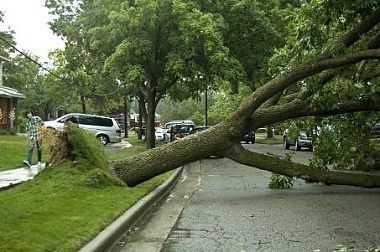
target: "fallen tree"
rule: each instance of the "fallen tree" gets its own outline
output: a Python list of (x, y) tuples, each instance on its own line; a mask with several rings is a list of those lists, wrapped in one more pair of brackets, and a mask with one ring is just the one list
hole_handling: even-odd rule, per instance
[[(322, 117), (364, 111), (380, 111), (380, 92), (373, 92), (364, 96), (352, 95), (335, 100), (325, 106), (314, 104), (312, 99), (321, 95), (323, 90), (327, 85), (334, 86), (340, 86), (338, 80), (352, 71), (351, 75), (360, 75), (369, 62), (376, 62), (380, 57), (380, 32), (378, 27), (380, 22), (380, 9), (376, 9), (370, 15), (334, 43), (327, 46), (313, 59), (304, 59), (304, 63), (297, 64), (293, 63), (282, 73), (254, 91), (244, 104), (222, 122), (205, 131), (199, 133), (126, 159), (110, 162), (110, 169), (129, 186), (134, 186), (153, 177), (191, 162), (214, 155), (226, 157), (243, 164), (285, 175), (297, 177), (312, 182), (325, 182), (331, 184), (337, 184), (358, 186), (370, 188), (380, 187), (380, 176), (354, 172), (342, 171), (321, 170), (308, 166), (297, 164), (271, 156), (251, 152), (243, 148), (240, 143), (241, 137), (248, 132), (255, 129), (290, 119), (314, 116)], [(371, 80), (378, 84), (376, 71)], [(353, 80), (346, 85), (355, 85), (357, 81)], [(290, 94), (285, 92), (289, 88), (295, 89)], [(308, 82), (305, 88), (303, 82)]]
[(273, 157), (250, 152), (241, 146), (240, 140), (243, 135), (251, 130), (276, 122), (298, 117), (316, 115), (325, 116), (343, 113), (380, 109), (380, 97), (373, 97), (370, 102), (350, 101), (338, 107), (340, 108), (316, 110), (308, 108), (306, 100), (295, 99), (291, 102), (283, 106), (268, 106), (260, 107), (270, 98), (287, 87), (311, 75), (327, 70), (370, 59), (380, 59), (380, 50), (367, 50), (354, 53), (346, 57), (322, 59), (301, 65), (274, 79), (255, 91), (246, 102), (239, 109), (223, 122), (207, 130), (160, 147), (149, 150), (141, 154), (122, 160), (114, 161), (110, 163), (111, 170), (129, 186), (134, 186), (153, 177), (191, 162), (214, 155), (226, 157), (240, 163), (285, 175), (298, 177), (309, 181), (360, 186), (365, 187), (380, 187), (380, 176), (370, 176), (366, 174), (351, 173), (334, 171), (317, 171), (307, 166), (292, 163)]

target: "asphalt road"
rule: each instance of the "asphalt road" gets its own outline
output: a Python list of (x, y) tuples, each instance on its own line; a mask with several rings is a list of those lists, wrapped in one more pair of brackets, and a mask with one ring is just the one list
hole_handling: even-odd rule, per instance
[[(226, 158), (220, 159), (206, 159), (190, 164), (169, 197), (160, 205), (152, 208), (152, 213), (132, 232), (126, 234), (113, 251), (160, 251), (164, 252), (239, 251), (331, 251), (339, 245), (354, 246), (359, 251), (380, 245), (380, 189), (368, 189), (346, 186), (328, 186), (316, 184), (307, 184), (298, 179), (293, 188), (288, 190), (273, 190), (268, 188), (270, 173), (236, 163)], [(278, 155), (285, 155), (293, 150), (283, 150), (279, 144), (274, 146), (255, 144), (244, 146), (262, 153), (268, 152)], [(307, 163), (313, 153), (308, 151), (300, 151), (293, 154), (293, 161)]]

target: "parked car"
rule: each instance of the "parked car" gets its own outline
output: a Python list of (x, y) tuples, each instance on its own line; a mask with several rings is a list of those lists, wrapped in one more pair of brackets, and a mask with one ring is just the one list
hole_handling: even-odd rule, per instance
[(253, 145), (255, 142), (255, 132), (250, 132), (246, 134), (242, 137), (241, 141), (247, 143), (247, 145), (250, 141)]
[[(189, 120), (174, 120), (165, 124), (164, 129), (165, 133), (164, 138), (164, 143), (167, 143), (176, 140), (173, 136), (177, 133), (171, 131), (174, 125), (182, 125), (187, 128), (187, 132), (183, 132), (182, 137), (190, 132), (191, 129), (195, 127), (195, 123), (193, 121)], [(179, 133), (177, 136), (177, 140), (179, 138), (181, 138)], [(182, 133), (181, 132), (177, 132), (180, 133)]]
[(94, 115), (75, 113), (70, 113), (56, 119), (56, 120), (44, 122), (44, 126), (56, 130), (62, 130), (67, 119), (73, 117), (77, 120), (79, 127), (87, 130), (93, 134), (98, 138), (103, 145), (107, 145), (109, 143), (116, 143), (121, 142), (121, 130), (118, 124), (115, 119), (109, 117)]
[(380, 138), (380, 120), (379, 120), (375, 122), (370, 125), (370, 133), (372, 138)]
[(156, 128), (155, 131), (155, 137), (156, 141), (163, 141), (164, 139), (164, 138), (166, 131), (164, 129), (160, 128)]
[(297, 138), (291, 136), (289, 131), (290, 130), (286, 129), (283, 136), (283, 145), (285, 149), (289, 149), (292, 146), (294, 146), (296, 151), (302, 150), (300, 149), (304, 147), (310, 149), (308, 150), (313, 150), (313, 144), (312, 137), (307, 134), (309, 133), (305, 130), (303, 130), (299, 131), (298, 136)]
[(189, 135), (190, 131), (195, 127), (195, 125), (189, 124), (176, 124), (172, 126), (171, 129), (166, 132), (170, 134), (170, 141), (173, 141), (178, 140), (188, 135)]

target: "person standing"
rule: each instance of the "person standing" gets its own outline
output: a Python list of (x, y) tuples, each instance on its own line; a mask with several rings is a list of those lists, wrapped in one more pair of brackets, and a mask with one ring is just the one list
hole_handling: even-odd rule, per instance
[(37, 153), (38, 169), (42, 168), (41, 167), (42, 151), (41, 146), (42, 142), (40, 138), (38, 130), (44, 123), (42, 119), (38, 116), (33, 116), (32, 110), (31, 112), (30, 110), (26, 113), (28, 120), (26, 123), (26, 131), (28, 135), (28, 139), (27, 142), (28, 148), (27, 159), (22, 162), (29, 167), (31, 167), (32, 156), (35, 145), (37, 148)]

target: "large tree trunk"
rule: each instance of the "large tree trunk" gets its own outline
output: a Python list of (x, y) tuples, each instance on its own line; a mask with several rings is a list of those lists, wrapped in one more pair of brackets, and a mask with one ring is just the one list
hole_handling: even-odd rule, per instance
[(304, 101), (297, 99), (285, 106), (261, 107), (266, 101), (292, 84), (307, 77), (327, 69), (331, 69), (358, 62), (365, 59), (380, 59), (380, 50), (370, 50), (355, 53), (345, 58), (329, 58), (301, 65), (270, 81), (265, 85), (254, 92), (248, 100), (239, 109), (223, 122), (207, 130), (160, 147), (152, 149), (132, 157), (110, 163), (111, 170), (129, 186), (134, 186), (153, 177), (199, 159), (211, 156), (223, 156), (234, 160), (240, 163), (286, 175), (298, 177), (310, 181), (327, 182), (333, 184), (341, 184), (368, 187), (380, 187), (380, 176), (371, 176), (355, 173), (324, 171), (317, 171), (303, 165), (295, 164), (276, 158), (250, 152), (241, 147), (240, 138), (251, 130), (284, 120), (309, 115), (328, 115), (365, 110), (380, 110), (380, 100), (362, 103), (360, 101), (343, 104), (338, 108), (319, 110), (311, 109)]

